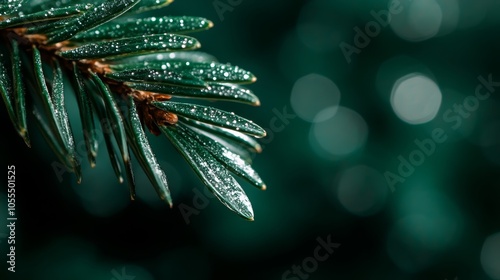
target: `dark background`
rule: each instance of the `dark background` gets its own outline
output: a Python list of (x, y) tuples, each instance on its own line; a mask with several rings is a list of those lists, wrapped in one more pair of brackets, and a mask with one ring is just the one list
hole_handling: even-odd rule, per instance
[[(83, 184), (77, 185), (72, 174), (64, 174), (60, 182), (51, 165), (56, 159), (37, 131), (32, 130), (33, 149), (27, 149), (9, 124), (5, 110), (1, 111), (2, 132), (1, 166), (16, 165), (16, 209), (18, 218), (16, 232), (16, 275), (6, 279), (294, 279), (500, 279), (500, 132), (499, 96), (497, 91), (477, 106), (455, 131), (442, 114), (475, 93), (479, 75), (500, 82), (499, 53), (500, 1), (426, 0), (413, 5), (411, 1), (401, 0), (403, 12), (384, 27), (348, 63), (340, 48), (342, 41), (353, 46), (357, 27), (363, 29), (375, 17), (370, 13), (389, 9), (387, 0), (351, 1), (207, 1), (179, 0), (153, 15), (194, 15), (211, 19), (216, 27), (206, 32), (194, 34), (202, 43), (202, 50), (214, 55), (222, 62), (229, 62), (251, 71), (259, 78), (250, 88), (260, 97), (262, 106), (254, 108), (236, 104), (216, 104), (253, 120), (268, 130), (268, 138), (260, 140), (265, 150), (254, 159), (254, 167), (266, 181), (269, 190), (263, 192), (242, 183), (253, 204), (256, 221), (247, 222), (228, 210), (214, 198), (193, 201), (205, 188), (165, 137), (150, 137), (157, 155), (168, 176), (175, 206), (171, 210), (160, 202), (152, 187), (136, 163), (139, 199), (130, 203), (126, 185), (117, 184), (104, 150), (100, 154), (97, 167), (93, 170), (83, 161)], [(397, 116), (391, 104), (391, 91), (409, 74), (430, 79), (438, 88), (437, 92), (423, 86), (414, 88), (417, 95), (403, 113), (421, 112), (418, 95), (440, 97), (441, 103), (425, 99), (423, 104), (440, 109), (424, 124), (411, 124)], [(418, 148), (414, 140), (430, 139), (434, 129), (442, 129), (447, 136), (403, 182), (395, 183), (393, 192), (384, 177), (387, 171), (399, 176), (400, 155), (406, 159)], [(341, 245), (304, 275), (282, 276), (295, 265), (310, 264), (321, 238)], [(81, 140), (74, 98), (68, 97), (67, 101), (76, 138)], [(2, 274), (6, 268), (6, 228), (0, 228)], [(180, 213), (179, 205), (194, 207), (197, 202), (207, 206), (187, 218)], [(218, 13), (214, 3), (233, 3), (231, 9)], [(275, 120), (284, 109), (293, 116), (284, 123)], [(1, 205), (6, 205), (5, 186), (0, 193)], [(5, 220), (7, 207), (1, 206), (0, 219)]]

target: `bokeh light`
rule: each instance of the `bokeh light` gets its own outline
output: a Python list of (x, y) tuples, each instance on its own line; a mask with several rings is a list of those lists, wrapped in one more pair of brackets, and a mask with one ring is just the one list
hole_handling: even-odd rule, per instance
[(494, 24), (498, 23), (499, 20), (500, 22), (500, 17), (498, 17), (498, 15), (500, 12), (500, 1), (491, 1), (487, 3), (489, 4), (487, 12), (487, 19), (489, 23), (493, 23)]
[(403, 39), (413, 42), (423, 41), (431, 38), (438, 34), (443, 18), (442, 10), (439, 4), (434, 0), (422, 0), (418, 1), (404, 0), (393, 0), (389, 6), (396, 5), (396, 6), (401, 5), (402, 9), (400, 13), (393, 15), (393, 17), (390, 25), (396, 34)]
[(428, 122), (435, 118), (439, 110), (442, 99), (442, 94), (436, 83), (427, 77), (419, 73), (413, 73), (400, 78), (394, 85), (391, 95), (391, 104), (394, 111), (400, 119), (410, 124), (420, 124)]
[[(447, 88), (442, 89), (443, 99), (441, 106), (440, 114), (438, 116), (432, 123), (437, 127), (449, 128), (454, 132), (450, 134), (450, 141), (455, 141), (461, 139), (469, 139), (472, 137), (477, 137), (476, 133), (474, 133), (478, 124), (479, 112), (472, 112), (468, 118), (464, 118), (458, 127), (454, 127), (457, 125), (455, 118), (453, 123), (449, 121), (450, 116), (455, 117), (458, 113), (453, 112), (450, 115), (449, 110), (453, 111), (457, 104), (463, 104), (464, 100), (469, 100), (470, 93), (467, 93), (453, 89)], [(485, 104), (480, 104), (481, 110), (485, 109), (483, 105)]]
[(465, 0), (461, 0), (460, 3), (461, 8), (460, 21), (460, 26), (463, 28), (470, 28), (476, 26), (482, 22), (486, 16), (488, 10), (492, 3), (497, 1), (482, 0), (470, 1)]
[(342, 173), (338, 186), (337, 193), (339, 201), (344, 207), (347, 210), (353, 214), (361, 216), (367, 216), (375, 214), (381, 210), (385, 204), (389, 189), (385, 180), (385, 179), (381, 173), (373, 168), (363, 165), (358, 165), (347, 170)]
[(389, 233), (387, 250), (390, 257), (397, 266), (404, 271), (414, 273), (419, 271), (429, 266), (436, 260), (437, 256), (432, 244), (435, 242), (433, 236), (437, 231), (433, 228), (437, 225), (428, 217), (415, 215), (413, 216), (409, 216), (399, 220)]
[(403, 217), (398, 220), (390, 231), (388, 235), (387, 251), (392, 260), (398, 267), (404, 271), (414, 273), (426, 268), (431, 265), (449, 248), (457, 241), (460, 236), (462, 228), (462, 217), (457, 207), (450, 199), (433, 188), (430, 184), (426, 184), (422, 182), (402, 195), (397, 202), (397, 208), (398, 216)]
[(384, 101), (389, 102), (390, 100), (391, 92), (396, 81), (403, 76), (413, 73), (417, 72), (432, 78), (434, 77), (430, 69), (418, 60), (412, 57), (405, 55), (397, 55), (385, 61), (378, 66), (378, 70), (376, 76), (376, 80), (375, 85), (380, 97)]
[(458, 26), (461, 12), (460, 7), (458, 0), (439, 0), (436, 2), (440, 5), (442, 13), (442, 20), (438, 36), (442, 36), (446, 35), (455, 31)]
[(299, 37), (298, 33), (295, 29), (281, 35), (283, 38), (277, 56), (280, 74), (284, 76), (290, 81), (295, 82), (298, 78), (303, 76), (308, 73), (319, 73), (333, 77), (341, 78), (346, 76), (346, 70), (343, 66), (344, 61), (344, 57), (340, 56), (331, 56), (322, 52), (317, 52), (312, 50), (303, 43)]
[(345, 107), (339, 106), (334, 116), (325, 119), (325, 116), (332, 116), (331, 109), (326, 109), (319, 113), (315, 122), (312, 126), (310, 133), (310, 143), (318, 154), (323, 157), (336, 160), (349, 155), (363, 147), (368, 137), (368, 127), (364, 119), (356, 112)]
[[(291, 105), (296, 114), (302, 119), (311, 122), (318, 122), (323, 121), (330, 117), (332, 117), (335, 112), (332, 108), (336, 109), (341, 99), (341, 94), (339, 89), (336, 84), (329, 79), (319, 74), (309, 74), (297, 80), (293, 87), (291, 95)], [(323, 115), (319, 119), (317, 116), (319, 112), (330, 107), (329, 114)]]
[[(210, 31), (187, 34), (199, 38), (203, 47), (198, 51), (159, 55), (182, 60), (188, 55), (197, 61), (218, 61), (243, 67), (256, 75), (259, 81), (247, 87), (259, 96), (262, 105), (257, 108), (231, 102), (198, 101), (242, 116), (269, 130), (269, 137), (257, 140), (264, 149), (260, 155), (247, 154), (269, 188), (264, 193), (237, 177), (251, 201), (256, 215), (254, 223), (242, 220), (213, 197), (203, 202), (199, 194), (210, 193), (190, 167), (164, 136), (155, 137), (145, 129), (156, 156), (167, 175), (174, 205), (171, 209), (159, 198), (143, 170), (132, 155), (138, 200), (131, 202), (127, 182), (119, 184), (113, 171), (102, 138), (96, 168), (90, 169), (83, 143), (83, 131), (74, 93), (68, 92), (65, 100), (82, 164), (83, 182), (77, 186), (74, 173), (65, 172), (60, 179), (50, 166), (57, 159), (41, 136), (28, 111), (32, 149), (25, 148), (3, 109), (4, 144), (0, 159), (4, 165), (16, 164), (19, 173), (16, 197), (19, 220), (16, 230), (19, 279), (119, 279), (113, 271), (121, 273), (123, 268), (132, 279), (285, 279), (284, 272), (314, 256), (318, 237), (332, 236), (332, 241), (343, 244), (325, 262), (318, 262), (318, 270), (307, 275), (308, 279), (500, 279), (500, 230), (498, 226), (500, 185), (500, 140), (499, 87), (485, 100), (467, 116), (461, 116), (454, 109), (474, 95), (480, 76), (499, 83), (500, 41), (494, 34), (500, 25), (500, 0), (389, 0), (343, 1), (310, 0), (296, 1), (233, 1), (177, 1), (163, 9), (135, 16), (193, 15), (210, 19), (215, 25)], [(9, 244), (5, 238), (8, 228), (0, 229), (0, 260), (5, 260)], [(444, 130), (445, 142), (429, 144), (436, 129)], [(356, 48), (349, 62), (340, 46), (343, 42)], [(386, 13), (395, 2), (401, 2), (402, 12), (386, 18)], [(0, 220), (7, 218), (7, 207), (0, 207)], [(389, 179), (390, 189), (386, 180), (387, 171), (401, 177)], [(369, 37), (363, 45), (357, 27)], [(7, 188), (0, 192), (0, 201), (7, 201)], [(47, 71), (47, 86), (51, 85), (51, 71)], [(227, 5), (221, 18), (220, 3)], [(181, 206), (193, 207), (187, 215)], [(306, 279), (296, 274), (287, 279)], [(444, 117), (450, 109), (454, 118)]]
[(339, 16), (332, 16), (331, 7), (328, 2), (320, 1), (309, 1), (302, 9), (297, 21), (297, 33), (300, 40), (303, 44), (311, 50), (317, 52), (323, 52), (330, 51), (336, 48), (342, 40), (343, 35), (336, 26), (339, 26)]
[(500, 279), (500, 232), (488, 237), (484, 242), (481, 252), (480, 261), (481, 259), (481, 264), (484, 270), (489, 277), (496, 280)]

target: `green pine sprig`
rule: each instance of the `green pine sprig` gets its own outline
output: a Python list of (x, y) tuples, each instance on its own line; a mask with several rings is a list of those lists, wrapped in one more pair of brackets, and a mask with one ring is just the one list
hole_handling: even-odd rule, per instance
[[(253, 209), (247, 196), (233, 176), (241, 177), (257, 188), (265, 190), (266, 186), (255, 170), (250, 165), (248, 154), (261, 152), (261, 148), (255, 138), (265, 137), (266, 131), (248, 119), (213, 107), (190, 103), (190, 99), (233, 101), (258, 106), (261, 101), (249, 90), (242, 86), (257, 81), (253, 74), (236, 66), (218, 62), (210, 55), (196, 51), (200, 46), (199, 40), (185, 34), (206, 30), (213, 26), (212, 22), (201, 17), (177, 16), (134, 18), (129, 16), (169, 5), (172, 0), (99, 0), (95, 1), (75, 0), (0, 0), (0, 91), (9, 117), (15, 129), (30, 148), (31, 144), (29, 133), (28, 113), (32, 115), (38, 129), (60, 161), (75, 174), (78, 182), (82, 181), (81, 166), (76, 151), (72, 127), (64, 102), (66, 94), (76, 94), (89, 165), (94, 168), (99, 147), (96, 127), (101, 126), (110, 162), (119, 182), (128, 181), (131, 199), (135, 199), (135, 187), (131, 156), (133, 154), (150, 180), (160, 198), (172, 206), (172, 201), (166, 177), (149, 143), (145, 127), (154, 135), (164, 134), (187, 161), (206, 186), (227, 207), (248, 220), (253, 220)], [(74, 93), (65, 91), (70, 87)]]

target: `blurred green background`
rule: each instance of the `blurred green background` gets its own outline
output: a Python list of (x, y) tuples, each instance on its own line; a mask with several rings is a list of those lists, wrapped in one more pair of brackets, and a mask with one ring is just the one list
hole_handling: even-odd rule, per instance
[[(61, 183), (50, 165), (56, 160), (38, 133), (32, 133), (33, 149), (26, 148), (9, 123), (4, 109), (1, 114), (3, 132), (1, 166), (17, 165), (17, 273), (6, 279), (138, 279), (441, 279), (500, 279), (500, 115), (499, 111), (500, 53), (500, 0), (439, 0), (293, 1), (231, 0), (209, 1), (179, 0), (152, 15), (191, 15), (209, 18), (215, 23), (214, 29), (194, 35), (202, 42), (202, 51), (251, 71), (259, 78), (250, 88), (260, 97), (262, 105), (258, 108), (222, 103), (216, 105), (251, 119), (266, 128), (269, 137), (259, 140), (265, 150), (254, 159), (254, 167), (266, 181), (269, 189), (263, 192), (242, 183), (253, 204), (256, 221), (245, 222), (214, 199), (204, 197), (204, 186), (164, 137), (150, 137), (157, 155), (168, 176), (175, 205), (170, 210), (162, 204), (136, 163), (139, 200), (130, 203), (126, 185), (118, 185), (103, 150), (93, 171), (84, 160), (83, 184), (77, 185), (72, 174), (63, 174)], [(0, 257), (4, 274), (7, 248), (5, 227), (0, 229)], [(1, 188), (0, 220), (6, 219), (6, 188)], [(81, 138), (76, 106), (71, 120), (77, 137)], [(326, 242), (338, 243), (332, 252), (320, 246)], [(183, 215), (180, 206), (195, 209), (192, 215)], [(74, 99), (68, 98), (68, 106), (74, 106)]]

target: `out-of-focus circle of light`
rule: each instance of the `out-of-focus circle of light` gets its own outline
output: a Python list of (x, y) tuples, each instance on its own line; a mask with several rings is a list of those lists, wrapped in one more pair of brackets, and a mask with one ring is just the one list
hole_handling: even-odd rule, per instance
[(349, 155), (361, 148), (365, 144), (368, 134), (368, 127), (364, 119), (359, 114), (352, 110), (341, 106), (339, 106), (334, 116), (324, 120), (325, 119), (324, 115), (331, 115), (328, 108), (318, 114), (318, 119), (323, 120), (324, 121), (316, 121), (312, 126), (310, 134), (310, 143), (318, 154), (323, 157), (336, 160)]
[[(456, 123), (450, 123), (449, 119), (442, 115), (433, 122), (434, 127), (429, 127), (428, 130), (433, 130), (437, 127), (441, 127), (446, 128), (453, 127), (453, 130), (457, 133), (446, 139), (451, 142), (457, 141), (465, 138), (472, 142), (478, 142), (478, 140), (474, 140), (474, 138), (479, 138), (480, 134), (475, 132), (478, 121), (480, 114), (472, 113), (471, 112), (470, 116), (462, 121), (458, 127), (455, 127)], [(452, 110), (454, 109), (455, 104), (462, 104), (465, 100), (469, 101), (470, 92), (461, 92), (451, 88), (442, 88), (441, 91), (443, 95), (443, 100), (440, 108), (444, 108)], [(455, 116), (454, 114), (449, 116)], [(467, 104), (470, 102), (466, 102)]]
[(398, 14), (393, 15), (390, 25), (393, 30), (399, 37), (408, 41), (415, 42), (423, 41), (431, 38), (438, 34), (443, 18), (443, 14), (440, 5), (434, 0), (422, 0), (418, 1), (404, 0), (392, 0), (389, 6), (400, 4), (403, 10)]
[(402, 120), (410, 124), (420, 124), (428, 122), (435, 118), (439, 110), (442, 100), (442, 94), (436, 83), (429, 78), (419, 73), (412, 73), (401, 78), (394, 84), (391, 96), (391, 106), (398, 117)]
[(442, 16), (442, 20), (439, 32), (437, 35), (440, 36), (446, 35), (454, 31), (457, 27), (459, 22), (461, 10), (460, 12), (460, 6), (457, 0), (438, 0), (439, 5), (441, 6)]
[(309, 1), (302, 9), (297, 21), (297, 33), (301, 42), (312, 51), (321, 52), (329, 51), (335, 49), (340, 43), (342, 39), (342, 35), (339, 30), (338, 26), (339, 17), (331, 15), (332, 9), (328, 2), (320, 1)]
[(494, 24), (498, 24), (499, 20), (500, 22), (500, 17), (497, 16), (500, 14), (500, 1), (492, 1), (494, 2), (490, 2), (490, 4), (488, 8), (488, 12), (487, 17), (489, 23)]
[(312, 51), (302, 43), (295, 29), (283, 35), (280, 49), (277, 54), (278, 58), (280, 71), (287, 79), (294, 80), (306, 73), (322, 73), (329, 76), (334, 76), (340, 79), (349, 76), (349, 68), (345, 67), (345, 58), (339, 51), (338, 55), (334, 55), (327, 59), (325, 59), (325, 53)]
[(421, 73), (426, 76), (432, 78), (434, 77), (432, 71), (418, 60), (414, 58), (408, 56), (402, 55), (398, 55), (387, 60), (382, 63), (379, 68), (377, 72), (375, 85), (379, 95), (381, 99), (385, 102), (390, 102), (390, 96), (395, 82), (403, 76), (416, 72)]
[(420, 271), (435, 263), (437, 257), (455, 244), (459, 240), (463, 225), (463, 218), (458, 207), (447, 197), (435, 189), (432, 184), (423, 182), (417, 186), (410, 186), (407, 192), (403, 193), (397, 202), (397, 215), (404, 218), (397, 221), (388, 234), (387, 251), (390, 257), (395, 264), (403, 270), (412, 273)]
[(485, 241), (482, 248), (480, 258), (481, 264), (483, 269), (490, 278), (498, 280), (500, 279), (500, 232), (488, 237)]
[(347, 210), (353, 214), (361, 216), (369, 216), (375, 214), (381, 210), (385, 204), (388, 193), (388, 187), (384, 177), (380, 172), (370, 167), (363, 165), (358, 165), (343, 172), (340, 179), (337, 192), (338, 198), (340, 202)]
[[(470, 28), (476, 26), (482, 22), (485, 18), (487, 13), (492, 5), (491, 4), (498, 1), (480, 0), (470, 1), (462, 0), (460, 3), (461, 7), (460, 22), (460, 27), (465, 28)], [(495, 16), (498, 17), (498, 14)]]
[(414, 273), (423, 269), (433, 263), (436, 257), (434, 250), (427, 245), (428, 243), (432, 243), (433, 235), (436, 231), (432, 228), (436, 225), (432, 220), (427, 217), (418, 215), (412, 215), (399, 220), (391, 230), (388, 236), (387, 250), (390, 257), (395, 264), (404, 271)]
[(329, 79), (321, 75), (315, 73), (304, 76), (296, 81), (293, 87), (291, 95), (291, 105), (296, 114), (302, 119), (306, 121), (313, 122), (323, 121), (335, 114), (335, 110), (330, 110), (330, 115), (324, 115), (320, 118), (316, 118), (319, 112), (320, 112), (327, 108), (337, 108), (341, 98), (341, 94), (339, 89), (336, 84)]
[(432, 230), (436, 231), (432, 235), (432, 242), (427, 243), (430, 249), (443, 250), (447, 248), (455, 242), (460, 234), (462, 229), (462, 216), (459, 209), (454, 202), (445, 195), (433, 188), (432, 183), (422, 183), (401, 195), (398, 201), (398, 211), (400, 216), (406, 216), (419, 215), (430, 219), (435, 225)]
[(312, 22), (314, 23), (300, 23), (297, 28), (298, 35), (302, 43), (310, 49), (314, 51), (321, 52), (332, 50), (336, 46), (340, 40), (340, 36), (338, 32), (335, 32), (336, 30), (322, 24)]

